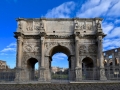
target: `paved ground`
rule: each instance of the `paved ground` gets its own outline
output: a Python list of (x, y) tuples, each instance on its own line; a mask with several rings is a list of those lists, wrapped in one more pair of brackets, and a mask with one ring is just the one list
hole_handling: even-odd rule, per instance
[(120, 83), (80, 83), (78, 84), (0, 84), (0, 90), (120, 90)]

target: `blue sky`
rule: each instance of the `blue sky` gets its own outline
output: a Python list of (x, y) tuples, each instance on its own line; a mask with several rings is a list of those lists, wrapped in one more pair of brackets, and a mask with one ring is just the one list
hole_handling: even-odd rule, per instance
[[(15, 67), (16, 59), (16, 40), (13, 36), (15, 35), (12, 33), (16, 31), (17, 24), (15, 20), (15, 19), (19, 17), (28, 18), (37, 18), (41, 17), (54, 18), (71, 18), (76, 17), (85, 18), (89, 18), (100, 17), (104, 19), (102, 23), (103, 25), (103, 30), (106, 35), (107, 33), (107, 35), (104, 39), (103, 43), (104, 49), (102, 50), (107, 50), (120, 47), (120, 4), (120, 0), (75, 0), (73, 1), (67, 0), (26, 0), (0, 0), (0, 60), (5, 60), (7, 63), (11, 68)], [(53, 66), (58, 66), (58, 65), (62, 67), (67, 67), (68, 64), (67, 57), (65, 57), (65, 55), (60, 53), (58, 56), (58, 54), (54, 55), (53, 59), (58, 58), (55, 60), (53, 60)], [(67, 66), (66, 64), (67, 62)]]

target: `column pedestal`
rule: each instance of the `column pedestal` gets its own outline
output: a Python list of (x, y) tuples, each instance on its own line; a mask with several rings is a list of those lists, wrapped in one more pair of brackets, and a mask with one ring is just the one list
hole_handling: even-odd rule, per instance
[(45, 68), (41, 67), (40, 66), (39, 73), (40, 75), (38, 81), (42, 81), (41, 82), (45, 81), (44, 74), (44, 72)]
[(22, 69), (20, 68), (16, 68), (15, 70), (16, 74), (15, 72), (15, 77), (14, 81), (18, 83), (22, 81), (21, 77), (21, 73)]
[(75, 69), (76, 77), (76, 81), (81, 81), (82, 79), (82, 68), (80, 68), (76, 67)]
[(100, 68), (100, 80), (107, 80), (106, 76), (105, 75), (105, 68)]

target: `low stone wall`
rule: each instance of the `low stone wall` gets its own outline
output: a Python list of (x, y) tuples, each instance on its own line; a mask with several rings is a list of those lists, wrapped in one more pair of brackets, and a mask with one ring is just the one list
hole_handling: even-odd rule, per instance
[(0, 84), (0, 90), (120, 90), (120, 83), (81, 83), (79, 84)]

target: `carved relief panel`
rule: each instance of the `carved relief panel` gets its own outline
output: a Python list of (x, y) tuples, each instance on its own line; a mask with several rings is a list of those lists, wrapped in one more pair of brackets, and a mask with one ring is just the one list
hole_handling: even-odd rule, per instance
[(80, 45), (79, 48), (79, 55), (82, 54), (87, 53), (87, 47), (84, 45)]
[(85, 22), (80, 22), (76, 20), (75, 23), (75, 29), (81, 29), (79, 30), (85, 29)]
[(26, 21), (26, 31), (31, 32), (31, 31), (34, 32), (32, 31), (36, 32), (37, 30), (37, 32), (42, 29), (44, 29), (44, 23), (42, 21), (36, 20), (38, 21), (34, 20), (36, 21), (28, 20), (30, 21)]
[(86, 30), (94, 30), (92, 29), (93, 25), (92, 27), (92, 22), (86, 22)]
[(34, 30), (38, 30), (36, 31), (40, 30), (40, 22), (39, 21), (35, 21), (34, 24)]
[(84, 54), (97, 54), (97, 46), (94, 44), (90, 44), (86, 45), (80, 45), (79, 48), (79, 55)]
[(88, 49), (89, 53), (97, 53), (97, 46), (94, 44), (92, 44), (88, 46)]
[(79, 21), (75, 20), (75, 29), (86, 30), (93, 30), (93, 25), (91, 20), (91, 22), (89, 21)]
[(23, 52), (39, 52), (40, 50), (40, 44), (38, 43), (29, 43), (26, 41), (25, 43), (24, 41), (23, 48)]
[(33, 31), (33, 21), (26, 21), (26, 30), (29, 31)]

